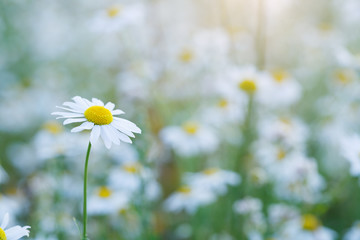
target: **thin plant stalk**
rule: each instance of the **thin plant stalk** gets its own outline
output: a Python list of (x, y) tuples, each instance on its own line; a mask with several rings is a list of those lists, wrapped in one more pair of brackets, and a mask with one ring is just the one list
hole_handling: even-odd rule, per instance
[(89, 141), (89, 143), (86, 156), (84, 171), (84, 177), (83, 196), (83, 227), (82, 240), (88, 240), (87, 233), (87, 178), (88, 166), (88, 162), (91, 148), (91, 144)]
[(256, 62), (257, 68), (260, 70), (264, 70), (266, 63), (266, 27), (265, 25), (266, 21), (266, 17), (265, 4), (264, 0), (258, 0), (257, 17), (256, 39), (256, 53), (257, 57)]

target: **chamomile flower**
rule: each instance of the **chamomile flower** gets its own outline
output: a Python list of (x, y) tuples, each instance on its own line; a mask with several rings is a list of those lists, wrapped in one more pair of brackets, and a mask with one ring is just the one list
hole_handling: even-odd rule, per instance
[(29, 237), (29, 230), (30, 226), (21, 227), (19, 226), (18, 225), (7, 229), (6, 228), (8, 224), (9, 220), (9, 215), (7, 212), (4, 217), (0, 226), (0, 239), (3, 240), (17, 240), (25, 236)]
[(101, 186), (96, 192), (89, 200), (89, 214), (94, 215), (101, 215), (118, 213), (120, 210), (128, 208), (129, 197), (127, 194), (117, 191), (112, 190), (114, 189), (109, 188), (106, 186)]
[(337, 234), (331, 229), (323, 226), (320, 221), (317, 217), (311, 214), (305, 214), (298, 217), (291, 221), (288, 221), (285, 225), (283, 231), (280, 232), (279, 237), (280, 240), (290, 239), (299, 240), (331, 240), (335, 239)]
[(160, 137), (164, 143), (174, 149), (176, 153), (182, 156), (188, 157), (193, 156), (200, 154), (212, 153), (216, 150), (219, 144), (219, 140), (211, 128), (200, 124), (196, 122), (187, 122), (180, 126), (169, 126), (164, 128), (160, 133)]
[(351, 228), (351, 229), (348, 230), (344, 237), (344, 240), (355, 240), (360, 239), (360, 222), (358, 221), (356, 221)]
[(215, 195), (211, 192), (206, 189), (193, 187), (185, 185), (179, 188), (176, 192), (171, 195), (165, 200), (164, 205), (165, 209), (168, 211), (177, 213), (183, 210), (190, 214), (194, 214), (199, 207), (207, 205), (213, 203), (216, 199)]
[(341, 150), (342, 154), (346, 160), (350, 163), (350, 174), (353, 176), (359, 176), (360, 174), (360, 148), (359, 146), (360, 142), (360, 138), (358, 135), (354, 134), (353, 135), (342, 137), (340, 141), (341, 143)]
[(52, 115), (58, 115), (58, 118), (66, 118), (63, 124), (65, 125), (73, 123), (82, 123), (81, 125), (72, 129), (71, 132), (79, 132), (85, 130), (91, 130), (90, 141), (93, 145), (101, 135), (105, 146), (109, 149), (113, 143), (119, 145), (121, 141), (129, 143), (133, 143), (129, 137), (135, 137), (133, 133), (141, 133), (141, 130), (133, 123), (127, 120), (115, 116), (125, 113), (119, 109), (114, 109), (115, 105), (110, 102), (104, 104), (101, 100), (94, 98), (90, 101), (84, 98), (77, 96), (73, 98), (74, 102), (64, 102), (64, 107), (57, 107), (69, 112), (53, 112)]
[(224, 195), (227, 191), (227, 185), (231, 185), (234, 186), (239, 184), (241, 180), (240, 176), (236, 173), (231, 171), (219, 169), (220, 168), (207, 168), (201, 172), (192, 174), (188, 174), (187, 181), (194, 186), (196, 186), (209, 189), (210, 191), (220, 195)]

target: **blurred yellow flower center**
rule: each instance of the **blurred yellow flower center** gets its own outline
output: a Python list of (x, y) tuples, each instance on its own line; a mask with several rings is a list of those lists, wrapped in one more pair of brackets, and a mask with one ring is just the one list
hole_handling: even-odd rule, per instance
[(191, 188), (190, 188), (187, 186), (181, 186), (177, 191), (183, 194), (189, 194), (191, 192)]
[(351, 82), (351, 77), (348, 71), (344, 70), (339, 70), (335, 72), (335, 77), (337, 81), (343, 84), (349, 84), (347, 83)]
[(104, 107), (102, 106), (91, 106), (93, 107), (89, 107), (84, 113), (85, 117), (88, 121), (92, 122), (97, 125), (106, 125), (110, 124), (113, 120), (113, 117), (110, 111)]
[(277, 155), (277, 159), (280, 160), (284, 159), (286, 155), (286, 153), (283, 149), (279, 149)]
[(249, 94), (251, 94), (255, 92), (257, 88), (257, 87), (254, 80), (252, 79), (244, 79), (243, 81), (239, 83), (238, 87), (242, 90), (248, 93)]
[(123, 208), (122, 207), (119, 211), (120, 216), (121, 215), (125, 215), (127, 213), (127, 209)]
[(206, 169), (202, 172), (207, 175), (212, 175), (219, 171), (217, 168), (209, 168), (207, 169)]
[(324, 23), (320, 23), (318, 26), (319, 29), (325, 32), (330, 31), (334, 28), (333, 27), (330, 23), (322, 22)]
[(117, 16), (121, 12), (121, 8), (118, 6), (114, 6), (109, 8), (108, 8), (107, 12), (108, 16), (112, 18)]
[(317, 229), (320, 225), (320, 223), (318, 219), (313, 215), (309, 214), (304, 214), (302, 218), (303, 229), (310, 231), (313, 231)]
[(6, 240), (7, 239), (4, 231), (1, 227), (0, 229), (0, 240)]
[(226, 108), (229, 104), (227, 100), (226, 99), (222, 99), (218, 102), (218, 106), (221, 108)]
[(288, 73), (285, 71), (281, 70), (277, 70), (272, 72), (272, 76), (275, 81), (279, 83), (281, 83), (288, 78)]
[(199, 128), (198, 124), (190, 122), (187, 123), (186, 122), (183, 126), (183, 130), (184, 128), (185, 132), (191, 135), (192, 135), (196, 134)]
[(53, 121), (49, 121), (51, 122), (48, 122), (43, 125), (43, 129), (44, 129), (49, 132), (53, 134), (57, 134), (62, 132), (63, 130), (63, 126), (58, 123)]
[(98, 192), (98, 196), (102, 198), (107, 198), (111, 196), (112, 195), (112, 191), (108, 188), (104, 186), (100, 187), (100, 188)]
[(134, 173), (133, 174), (138, 172), (139, 170), (139, 166), (138, 166), (134, 164), (132, 165), (127, 165), (123, 166), (123, 168), (126, 172), (130, 173)]
[(286, 125), (292, 125), (291, 119), (284, 117), (280, 117), (279, 119), (281, 123), (285, 124)]
[(183, 62), (187, 63), (191, 61), (192, 59), (193, 61), (194, 56), (193, 52), (190, 50), (186, 49), (182, 51), (179, 56), (179, 59)]

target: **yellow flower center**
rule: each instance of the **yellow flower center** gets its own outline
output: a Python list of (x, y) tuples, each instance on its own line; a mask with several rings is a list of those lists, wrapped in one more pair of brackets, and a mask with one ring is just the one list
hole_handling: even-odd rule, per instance
[(191, 192), (191, 188), (187, 186), (181, 186), (177, 191), (183, 194), (189, 194)]
[(283, 70), (277, 70), (272, 72), (272, 76), (275, 81), (279, 83), (281, 83), (289, 77), (287, 72)]
[(302, 218), (303, 229), (310, 231), (313, 231), (317, 229), (320, 225), (320, 223), (318, 219), (313, 215), (309, 214), (304, 214)]
[(113, 120), (113, 117), (110, 111), (104, 107), (102, 106), (91, 106), (93, 107), (89, 107), (84, 113), (85, 117), (88, 121), (92, 122), (97, 125), (106, 125), (110, 124)]
[(191, 122), (187, 122), (189, 123), (185, 123), (183, 126), (184, 131), (189, 134), (192, 135), (196, 134), (199, 128), (198, 124)]
[(113, 6), (107, 9), (107, 15), (111, 18), (116, 17), (121, 12), (121, 8), (118, 6)]
[(125, 215), (127, 213), (127, 209), (126, 208), (122, 208), (117, 212), (121, 215)]
[(226, 108), (229, 104), (227, 100), (226, 99), (222, 99), (218, 102), (217, 106), (218, 104), (218, 107), (222, 108)]
[(134, 174), (139, 172), (139, 166), (137, 164), (134, 164), (130, 165), (124, 165), (123, 168), (126, 172)]
[(112, 195), (112, 191), (108, 188), (104, 186), (100, 187), (100, 188), (98, 192), (98, 196), (102, 198), (107, 198), (111, 196)]
[(56, 134), (58, 134), (62, 132), (63, 130), (62, 124), (61, 126), (58, 122), (50, 121), (48, 122), (47, 122), (43, 125), (43, 129), (44, 129), (49, 132), (55, 135)]
[(277, 154), (277, 158), (279, 161), (285, 158), (286, 154), (286, 153), (283, 149), (279, 149)]
[(209, 168), (207, 169), (206, 169), (202, 172), (207, 175), (212, 175), (219, 171), (217, 168)]
[(191, 61), (192, 59), (193, 61), (194, 56), (193, 52), (190, 50), (186, 49), (182, 51), (179, 56), (179, 59), (183, 62), (187, 63)]
[(256, 91), (257, 87), (254, 80), (252, 79), (244, 79), (243, 81), (239, 83), (238, 87), (242, 90), (249, 94), (253, 94)]
[(335, 76), (336, 80), (342, 84), (344, 84), (344, 85), (349, 83), (350, 81), (351, 83), (352, 77), (349, 71), (343, 70), (339, 70), (335, 72)]
[(320, 23), (318, 26), (319, 29), (325, 32), (331, 31), (333, 29), (333, 25), (332, 27), (331, 23), (323, 22), (324, 23)]
[(6, 240), (7, 239), (4, 231), (1, 227), (0, 229), (0, 240)]

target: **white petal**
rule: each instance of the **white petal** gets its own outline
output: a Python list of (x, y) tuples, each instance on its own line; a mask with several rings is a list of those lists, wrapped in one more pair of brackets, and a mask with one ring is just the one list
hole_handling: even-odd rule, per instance
[(110, 125), (111, 125), (118, 130), (131, 137), (135, 137), (135, 135), (128, 129), (122, 125), (118, 122), (117, 121), (113, 121)]
[(116, 135), (121, 141), (126, 142), (131, 144), (132, 142), (130, 138), (126, 135), (118, 131), (115, 132)]
[(28, 228), (30, 228), (30, 226), (21, 227), (19, 226), (15, 226), (11, 228), (6, 230), (5, 233), (8, 240), (17, 240), (21, 238), (22, 237), (27, 236), (27, 237), (29, 236), (29, 232)]
[(111, 111), (112, 115), (120, 115), (126, 113), (122, 111), (123, 110), (117, 109), (113, 111)]
[(116, 134), (117, 130), (113, 127), (110, 125), (104, 125), (103, 128), (106, 133), (107, 137), (109, 137), (113, 143), (115, 143), (117, 145), (121, 144), (120, 143), (120, 141)]
[(104, 106), (104, 103), (100, 100), (96, 98), (92, 98), (93, 105), (94, 104), (100, 106)]
[(92, 130), (91, 132), (90, 139), (91, 144), (93, 144), (93, 146), (98, 139), (100, 135), (101, 131), (101, 129), (99, 125), (95, 125)]
[(53, 115), (58, 115), (61, 117), (57, 117), (57, 119), (62, 118), (69, 118), (78, 117), (82, 117), (85, 115), (83, 114), (77, 113), (61, 112), (54, 112), (50, 114)]
[(78, 104), (80, 103), (68, 102), (64, 102), (63, 105), (66, 106), (67, 106), (73, 109), (74, 110), (81, 111), (79, 112), (83, 112), (87, 109), (85, 108), (88, 108), (85, 103), (82, 103)]
[(61, 109), (64, 110), (65, 110), (76, 113), (84, 113), (84, 111), (75, 110), (70, 108), (60, 107), (61, 106), (56, 106), (56, 107)]
[(141, 129), (139, 128), (133, 123), (125, 119), (120, 118), (116, 117), (114, 117), (114, 120), (117, 121), (128, 128), (131, 131), (137, 133), (141, 133)]
[(111, 102), (107, 102), (109, 103), (106, 103), (105, 108), (106, 108), (110, 111), (114, 111), (113, 110), (115, 106), (115, 104)]
[(104, 126), (100, 126), (101, 130), (101, 138), (102, 138), (104, 143), (106, 147), (106, 148), (110, 149), (112, 141), (111, 140), (107, 135), (105, 131)]
[(85, 118), (68, 118), (70, 119), (66, 119), (63, 123), (63, 125), (65, 125), (78, 122), (83, 122), (88, 120)]
[(85, 108), (87, 108), (91, 106), (89, 103), (90, 103), (90, 101), (86, 99), (79, 96), (76, 96), (72, 98), (74, 101), (76, 103), (84, 107)]
[(9, 215), (10, 214), (6, 213), (1, 224), (0, 228), (5, 229), (9, 221)]
[(86, 129), (92, 129), (94, 127), (94, 123), (86, 121), (86, 122), (83, 123), (79, 126), (72, 129), (71, 132), (78, 132), (82, 131)]

